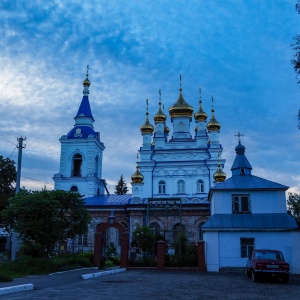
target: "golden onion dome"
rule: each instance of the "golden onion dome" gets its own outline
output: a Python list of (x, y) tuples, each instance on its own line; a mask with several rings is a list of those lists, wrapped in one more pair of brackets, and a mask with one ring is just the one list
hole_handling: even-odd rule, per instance
[(164, 131), (164, 132), (167, 136), (168, 135), (170, 130), (169, 129), (165, 124)]
[(161, 101), (159, 104), (159, 108), (157, 113), (154, 116), (155, 125), (158, 122), (165, 122), (167, 118), (167, 117), (164, 113), (161, 108)]
[(148, 133), (152, 134), (154, 130), (154, 129), (153, 125), (150, 124), (148, 116), (149, 115), (148, 110), (148, 98), (146, 101), (147, 106), (146, 107), (146, 119), (144, 124), (140, 126), (140, 131), (141, 129), (142, 134), (146, 134)]
[(219, 131), (221, 127), (220, 123), (217, 121), (214, 115), (213, 98), (212, 99), (212, 116), (210, 120), (207, 124), (207, 129), (210, 131)]
[(89, 66), (87, 66), (86, 78), (83, 82), (83, 86), (85, 86), (89, 87), (91, 83), (88, 78), (88, 74)]
[(202, 99), (200, 98), (199, 104), (199, 108), (197, 112), (194, 115), (195, 120), (198, 121), (206, 121), (207, 117), (207, 114), (203, 111), (202, 104)]
[(226, 179), (226, 175), (222, 170), (220, 166), (220, 163), (218, 166), (218, 170), (215, 172), (213, 176), (216, 182), (222, 182)]
[(83, 82), (83, 86), (88, 86), (89, 87), (91, 83), (88, 78), (87, 76), (86, 78)]
[(180, 92), (177, 102), (174, 105), (169, 108), (169, 113), (171, 118), (178, 117), (186, 116), (187, 117), (192, 117), (193, 111), (193, 107), (186, 102), (183, 97), (182, 93), (182, 89), (181, 86), (179, 90)]
[(138, 165), (136, 166), (136, 170), (134, 174), (132, 174), (131, 179), (133, 183), (142, 183), (144, 178), (145, 177), (141, 174), (139, 170)]

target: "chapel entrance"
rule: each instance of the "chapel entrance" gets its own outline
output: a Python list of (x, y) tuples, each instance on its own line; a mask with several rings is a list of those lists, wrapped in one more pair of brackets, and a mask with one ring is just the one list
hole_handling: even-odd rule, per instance
[(102, 224), (98, 227), (96, 232), (95, 234), (94, 255), (94, 264), (100, 268), (101, 266), (101, 262), (103, 250), (101, 249), (106, 245), (103, 245), (103, 234), (106, 230), (110, 228), (114, 228), (118, 230), (121, 237), (121, 241), (120, 239), (121, 244), (120, 263), (120, 267), (123, 268), (127, 268), (128, 264), (128, 233), (125, 227), (120, 223), (115, 221), (115, 220), (114, 216), (110, 216), (108, 222)]

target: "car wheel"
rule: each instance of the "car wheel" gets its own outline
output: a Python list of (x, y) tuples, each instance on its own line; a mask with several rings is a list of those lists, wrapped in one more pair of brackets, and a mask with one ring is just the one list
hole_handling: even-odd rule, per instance
[(257, 282), (257, 275), (254, 271), (253, 269), (252, 272), (252, 278), (253, 282)]
[(251, 278), (251, 271), (250, 273), (247, 267), (246, 270), (246, 274), (248, 278)]

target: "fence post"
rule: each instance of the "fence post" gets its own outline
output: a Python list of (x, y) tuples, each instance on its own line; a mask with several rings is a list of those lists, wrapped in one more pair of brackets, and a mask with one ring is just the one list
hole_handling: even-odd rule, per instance
[(203, 272), (207, 271), (206, 270), (205, 259), (205, 254), (204, 243), (206, 243), (202, 240), (203, 241), (198, 241), (198, 271)]
[(159, 240), (161, 241), (157, 241), (157, 269), (162, 271), (164, 270), (165, 258), (165, 241)]

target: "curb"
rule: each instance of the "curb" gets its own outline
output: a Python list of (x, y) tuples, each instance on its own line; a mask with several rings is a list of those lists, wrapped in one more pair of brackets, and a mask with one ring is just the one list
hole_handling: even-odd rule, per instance
[(81, 275), (81, 278), (85, 280), (88, 279), (90, 279), (103, 276), (114, 274), (126, 271), (126, 268), (119, 268), (121, 269), (117, 269), (105, 271), (94, 273)]
[(19, 285), (8, 287), (0, 288), (0, 295), (3, 295), (13, 293), (25, 291), (29, 290), (33, 290), (34, 289), (34, 285), (32, 284), (22, 284), (24, 285)]

